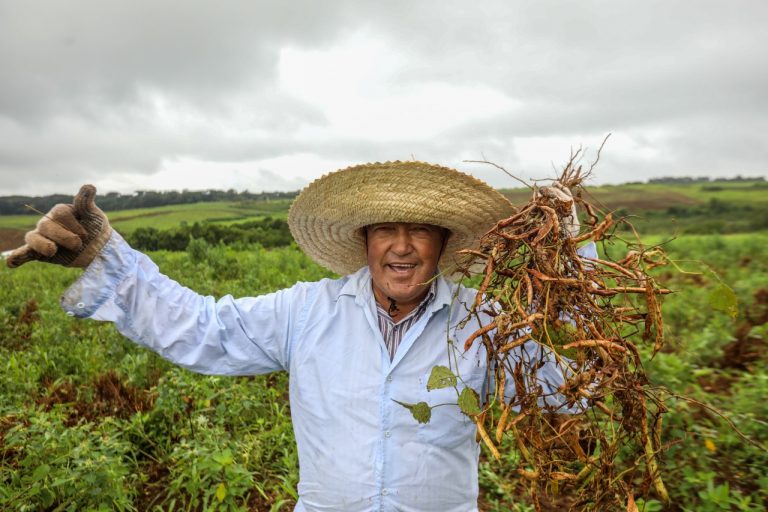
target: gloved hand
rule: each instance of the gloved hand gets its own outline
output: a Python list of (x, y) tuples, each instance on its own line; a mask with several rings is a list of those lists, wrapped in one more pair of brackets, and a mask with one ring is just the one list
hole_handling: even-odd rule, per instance
[(111, 227), (106, 216), (95, 204), (96, 188), (92, 185), (83, 185), (71, 204), (57, 204), (42, 218), (38, 221), (36, 229), (25, 234), (25, 245), (14, 250), (6, 260), (8, 267), (14, 268), (30, 261), (39, 261), (58, 264), (68, 267), (86, 268), (104, 246), (111, 235)]
[(575, 202), (572, 193), (569, 188), (558, 181), (554, 181), (551, 186), (546, 186), (538, 188), (535, 193), (535, 197), (544, 197), (564, 208), (570, 208), (570, 214), (562, 217), (562, 223), (563, 227), (570, 237), (575, 237), (579, 235), (580, 225)]

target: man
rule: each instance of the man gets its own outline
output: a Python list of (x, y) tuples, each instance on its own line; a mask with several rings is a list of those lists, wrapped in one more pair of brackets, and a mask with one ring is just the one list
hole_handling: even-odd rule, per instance
[[(454, 170), (418, 162), (389, 162), (356, 166), (326, 175), (305, 188), (291, 207), (288, 224), (297, 243), (313, 260), (345, 277), (296, 286), (257, 298), (203, 297), (162, 275), (148, 257), (128, 247), (94, 203), (95, 189), (85, 185), (72, 205), (57, 205), (26, 238), (27, 245), (13, 252), (7, 263), (13, 267), (35, 259), (86, 268), (83, 276), (62, 296), (62, 306), (70, 315), (114, 322), (122, 334), (181, 366), (204, 374), (245, 375), (284, 370), (290, 373), (291, 414), (298, 447), (300, 471), (298, 511), (407, 511), (464, 512), (477, 510), (479, 448), (473, 422), (459, 411), (454, 387), (428, 391), (426, 385), (433, 366), (447, 366), (460, 378), (459, 387), (470, 386), (482, 397), (486, 390), (487, 361), (480, 342), (463, 351), (464, 340), (489, 318), (464, 319), (476, 293), (447, 279), (456, 267), (456, 250), (473, 245), (496, 221), (513, 213), (513, 207), (503, 196), (479, 180)], [(521, 347), (512, 357), (547, 363), (536, 373), (542, 387), (553, 395), (562, 379), (562, 370), (533, 344)], [(402, 404), (423, 402), (432, 406), (430, 423), (420, 424)]]

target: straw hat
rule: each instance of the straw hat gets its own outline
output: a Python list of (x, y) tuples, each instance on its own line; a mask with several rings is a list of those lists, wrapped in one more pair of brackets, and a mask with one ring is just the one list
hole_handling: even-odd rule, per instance
[(288, 215), (289, 227), (300, 248), (317, 263), (339, 274), (348, 274), (356, 271), (367, 264), (366, 251), (362, 228), (368, 225), (384, 222), (426, 223), (447, 228), (451, 233), (439, 264), (441, 269), (449, 271), (455, 264), (455, 251), (476, 245), (477, 239), (499, 220), (512, 214), (515, 208), (505, 197), (485, 183), (471, 176), (452, 169), (410, 160), (358, 165), (329, 173), (309, 184), (294, 201)]

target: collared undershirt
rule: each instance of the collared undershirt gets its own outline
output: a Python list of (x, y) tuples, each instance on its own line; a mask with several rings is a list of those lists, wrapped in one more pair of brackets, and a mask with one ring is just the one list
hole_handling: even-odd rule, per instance
[(395, 323), (386, 309), (376, 302), (377, 308), (378, 325), (386, 345), (390, 359), (393, 360), (394, 356), (401, 341), (406, 332), (421, 318), (427, 307), (433, 300), (435, 296), (435, 281), (433, 280), (427, 294), (420, 304), (412, 311), (397, 323)]

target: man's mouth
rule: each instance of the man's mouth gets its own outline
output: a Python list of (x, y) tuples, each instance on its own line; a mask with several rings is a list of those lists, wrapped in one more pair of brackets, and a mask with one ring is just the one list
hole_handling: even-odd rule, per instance
[(400, 273), (405, 273), (410, 271), (416, 267), (416, 264), (402, 263), (391, 263), (387, 265), (387, 266), (394, 271)]

